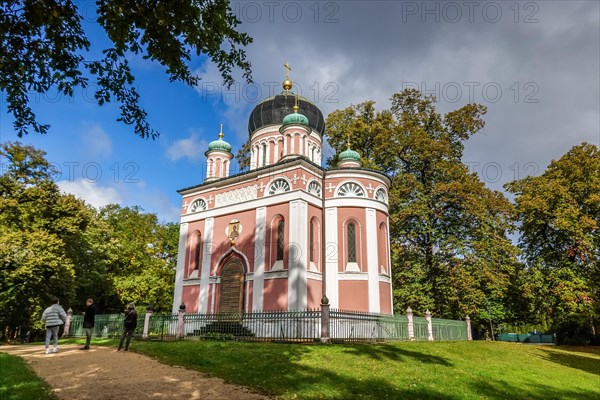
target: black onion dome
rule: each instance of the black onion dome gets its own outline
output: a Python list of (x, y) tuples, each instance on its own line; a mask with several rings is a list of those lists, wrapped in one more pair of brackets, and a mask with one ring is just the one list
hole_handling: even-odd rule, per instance
[[(277, 95), (269, 97), (260, 102), (252, 111), (249, 118), (248, 129), (250, 135), (258, 129), (270, 125), (282, 125), (284, 117), (294, 112), (293, 108), (295, 104), (295, 95), (290, 92), (283, 92)], [(315, 131), (322, 135), (324, 134), (325, 121), (322, 113), (316, 105), (303, 97), (298, 96), (299, 113), (307, 117), (309, 122), (309, 126)]]

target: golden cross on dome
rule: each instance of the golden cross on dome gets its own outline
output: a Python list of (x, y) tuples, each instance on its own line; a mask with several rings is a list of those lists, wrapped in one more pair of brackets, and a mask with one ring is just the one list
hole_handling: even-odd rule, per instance
[(222, 122), (220, 125), (220, 129), (219, 138), (222, 139), (224, 135), (223, 134), (222, 130), (223, 126)]
[(286, 68), (286, 80), (289, 80), (289, 72), (291, 71), (291, 67), (287, 61), (285, 64), (282, 65)]
[(295, 104), (293, 108), (294, 112), (297, 113), (299, 109), (298, 104), (298, 95), (296, 95), (295, 98)]
[(282, 65), (286, 68), (286, 78), (282, 85), (285, 91), (289, 91), (292, 87), (293, 86), (292, 82), (289, 78), (289, 72), (291, 71), (291, 67), (287, 61), (286, 63)]
[(350, 135), (348, 132), (347, 137), (347, 149), (350, 149)]

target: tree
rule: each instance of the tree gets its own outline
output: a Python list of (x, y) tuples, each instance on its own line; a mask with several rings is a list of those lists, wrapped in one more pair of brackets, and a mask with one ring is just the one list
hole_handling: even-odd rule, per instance
[(96, 0), (96, 21), (104, 30), (113, 45), (102, 51), (103, 59), (88, 62), (90, 42), (82, 27), (82, 10), (70, 0), (5, 0), (0, 3), (0, 35), (2, 39), (0, 50), (0, 91), (6, 92), (8, 103), (7, 111), (14, 116), (14, 128), (20, 138), (31, 130), (45, 134), (50, 126), (38, 122), (30, 105), (29, 92), (45, 93), (54, 88), (61, 94), (72, 96), (75, 88), (87, 88), (91, 79), (95, 79), (96, 89), (94, 97), (99, 105), (115, 100), (120, 104), (120, 121), (133, 126), (135, 133), (143, 138), (155, 138), (159, 135), (146, 121), (147, 113), (139, 106), (139, 95), (134, 85), (134, 77), (128, 62), (128, 56), (139, 54), (164, 66), (171, 81), (179, 81), (191, 86), (197, 85), (200, 78), (191, 72), (189, 64), (193, 56), (205, 55), (218, 66), (225, 84), (230, 85), (234, 82), (231, 69), (238, 67), (243, 71), (243, 77), (251, 83), (250, 65), (242, 48), (253, 41), (247, 34), (237, 32), (236, 28), (240, 22), (233, 14), (228, 0), (198, 1), (161, 1), (131, 0), (126, 2), (115, 0)]
[(108, 313), (122, 310), (122, 306), (129, 302), (152, 305), (155, 310), (164, 311), (171, 309), (179, 235), (178, 225), (159, 223), (156, 215), (143, 212), (139, 207), (123, 208), (117, 205), (109, 205), (97, 211), (72, 195), (62, 194), (52, 180), (53, 170), (45, 158), (45, 153), (30, 146), (24, 146), (19, 143), (5, 143), (0, 146), (0, 156), (6, 158), (5, 171), (0, 177), (0, 310), (0, 340), (12, 340), (16, 337), (42, 328), (41, 313), (53, 296), (59, 296), (62, 306), (80, 311), (88, 297), (94, 297), (98, 313)]
[[(179, 227), (175, 224), (160, 224), (154, 214), (144, 213), (140, 207), (122, 207), (113, 204), (99, 209), (97, 221), (104, 231), (104, 235), (110, 240), (104, 244), (94, 242), (102, 246), (103, 260), (106, 273), (104, 284), (111, 288), (113, 296), (107, 297), (107, 308), (120, 310), (121, 305), (132, 301), (141, 304), (149, 304), (157, 311), (166, 311), (171, 309), (175, 277), (175, 272), (179, 234)], [(113, 303), (108, 302), (112, 299)]]
[(517, 251), (508, 237), (512, 227), (512, 206), (502, 194), (488, 189), (461, 161), (464, 142), (484, 126), (485, 106), (468, 104), (443, 116), (435, 111), (435, 98), (431, 96), (423, 97), (419, 91), (409, 89), (393, 95), (391, 110), (376, 111), (372, 101), (332, 112), (326, 120), (326, 137), (337, 153), (326, 162), (335, 166), (338, 155), (349, 138), (352, 149), (359, 152), (364, 166), (380, 170), (393, 178), (389, 196), (390, 208), (390, 236), (392, 249), (395, 309), (401, 312), (408, 306), (422, 310), (429, 309), (439, 316), (461, 318), (468, 314), (475, 319), (487, 319), (491, 313), (495, 319), (511, 319), (510, 311), (507, 306), (507, 289), (518, 270)]
[(75, 265), (73, 253), (81, 239), (81, 232), (85, 230), (90, 221), (92, 213), (84, 202), (70, 195), (62, 195), (51, 179), (52, 169), (44, 157), (44, 152), (16, 143), (5, 143), (0, 146), (0, 155), (8, 160), (4, 174), (0, 175), (0, 310), (0, 337), (11, 339), (34, 328), (41, 328), (40, 315), (45, 306), (49, 305), (51, 296), (59, 296), (67, 306), (72, 299), (75, 291)]
[(540, 312), (549, 316), (557, 328), (562, 322), (571, 323), (575, 318), (590, 326), (597, 325), (600, 314), (599, 298), (600, 292), (600, 150), (592, 144), (584, 143), (574, 147), (557, 161), (552, 161), (542, 176), (529, 177), (506, 184), (508, 192), (514, 193), (518, 220), (520, 224), (521, 238), (519, 244), (528, 262), (531, 275), (540, 275), (544, 283), (539, 289), (540, 300), (537, 306)]

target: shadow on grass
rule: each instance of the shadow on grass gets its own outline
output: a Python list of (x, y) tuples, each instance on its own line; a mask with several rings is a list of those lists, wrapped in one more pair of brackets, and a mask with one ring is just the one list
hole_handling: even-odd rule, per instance
[(559, 400), (565, 400), (569, 399), (578, 400), (598, 400), (598, 391), (594, 391), (583, 389), (575, 390), (577, 389), (564, 388), (558, 389), (555, 387), (532, 383), (518, 386), (508, 384), (504, 381), (487, 379), (474, 381), (470, 385), (474, 392), (479, 393), (483, 398), (490, 399), (506, 399), (521, 400), (539, 399), (550, 400), (554, 399)]
[[(600, 377), (600, 361), (596, 358), (583, 356), (578, 354), (568, 353), (571, 349), (560, 348), (562, 349), (543, 349), (544, 355), (540, 357), (545, 360), (563, 365), (568, 367), (573, 368), (596, 375)], [(579, 352), (584, 353), (580, 349)], [(586, 353), (590, 355), (590, 352)]]
[[(345, 399), (430, 399), (434, 400), (485, 399), (501, 400), (508, 399), (598, 399), (598, 391), (587, 388), (558, 387), (524, 380), (512, 383), (510, 373), (504, 382), (500, 369), (492, 378), (482, 378), (477, 371), (464, 372), (463, 367), (456, 367), (446, 358), (427, 354), (393, 344), (371, 345), (339, 345), (333, 346), (286, 344), (261, 344), (228, 342), (202, 343), (187, 342), (183, 343), (165, 343), (139, 344), (139, 350), (164, 362), (186, 366), (224, 379), (229, 382), (244, 385), (266, 394), (279, 396), (283, 398), (340, 400)], [(441, 374), (446, 376), (442, 384), (435, 378)], [(412, 368), (411, 363), (416, 366), (425, 364), (430, 366)], [(410, 376), (401, 374), (415, 374)]]
[(437, 364), (443, 366), (453, 366), (446, 358), (409, 350), (401, 348), (392, 344), (358, 344), (356, 345), (344, 345), (344, 352), (354, 356), (364, 356), (372, 358), (373, 360), (380, 361), (387, 359), (394, 361), (406, 361), (404, 362), (416, 361), (429, 364)]

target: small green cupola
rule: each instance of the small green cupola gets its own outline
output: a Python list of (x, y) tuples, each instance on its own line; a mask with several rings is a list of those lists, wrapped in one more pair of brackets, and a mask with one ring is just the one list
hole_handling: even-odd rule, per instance
[(359, 153), (351, 149), (350, 145), (350, 141), (348, 137), (347, 145), (347, 149), (340, 153), (338, 157), (338, 167), (360, 167), (361, 163), (360, 161), (361, 157)]
[(285, 125), (296, 124), (303, 125), (308, 127), (309, 125), (309, 121), (307, 117), (305, 115), (298, 113), (299, 108), (298, 105), (298, 96), (295, 96), (295, 99), (294, 112), (285, 116), (282, 123), (283, 123), (284, 127)]
[(360, 155), (357, 151), (351, 150), (349, 147), (339, 155), (338, 159), (341, 163), (341, 161), (346, 161), (350, 160), (355, 161), (360, 161)]
[(223, 135), (224, 137), (222, 130), (223, 125), (221, 123), (220, 128), (219, 139), (211, 142), (209, 144), (207, 153), (209, 152), (218, 150), (222, 151), (231, 152), (232, 147), (230, 144), (223, 140)]

